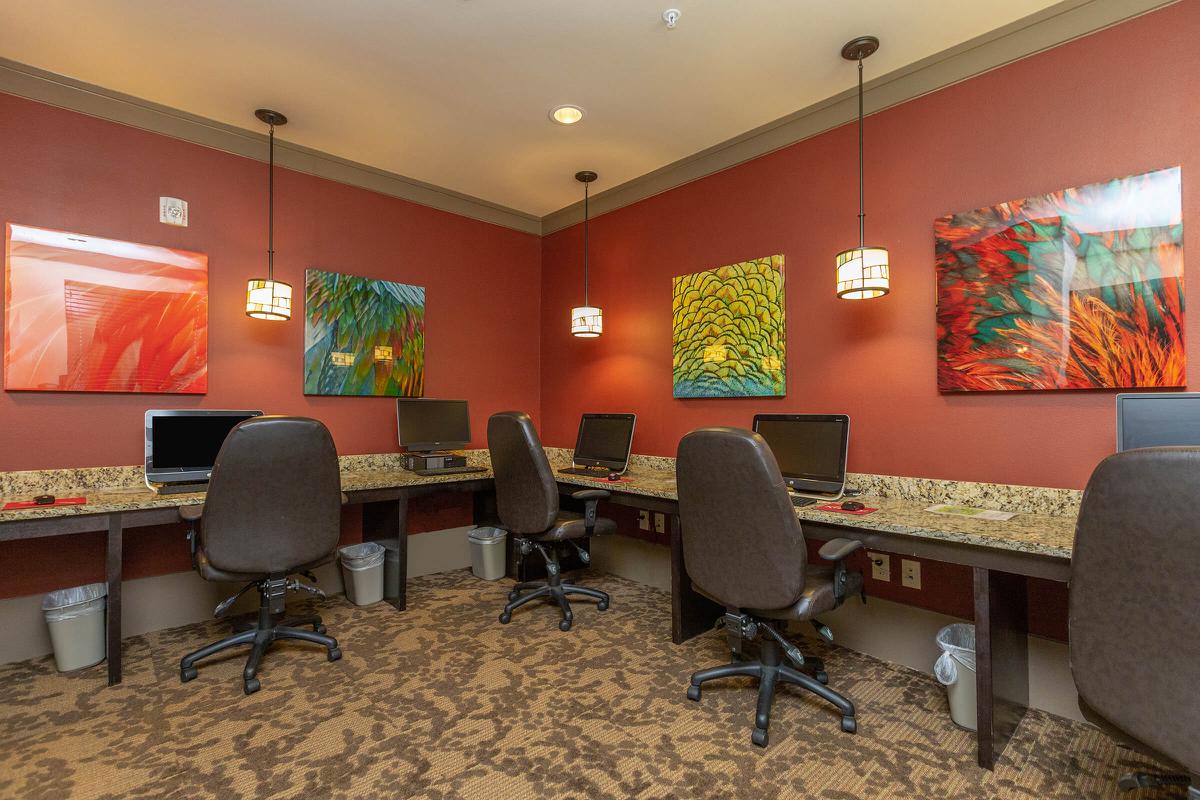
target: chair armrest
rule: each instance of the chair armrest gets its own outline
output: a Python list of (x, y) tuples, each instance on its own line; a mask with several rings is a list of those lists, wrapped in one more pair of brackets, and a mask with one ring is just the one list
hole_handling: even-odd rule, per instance
[(575, 500), (584, 501), (597, 501), (607, 499), (611, 496), (611, 492), (601, 489), (583, 489), (572, 493), (570, 497)]
[(202, 503), (198, 505), (193, 505), (183, 506), (178, 509), (179, 516), (182, 521), (193, 523), (200, 520), (202, 516), (204, 507)]
[(821, 558), (827, 561), (841, 561), (864, 545), (861, 541), (842, 538), (838, 538), (827, 541), (819, 550), (819, 554)]

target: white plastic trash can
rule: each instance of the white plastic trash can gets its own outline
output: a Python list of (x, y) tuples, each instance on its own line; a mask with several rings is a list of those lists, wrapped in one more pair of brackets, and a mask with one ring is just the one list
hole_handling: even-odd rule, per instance
[(94, 583), (83, 586), (53, 591), (44, 596), (42, 607), (49, 632), (57, 668), (61, 673), (93, 666), (106, 658), (105, 616), (107, 587), (105, 583)]
[(400, 571), (400, 556), (398, 539), (377, 540), (385, 549), (384, 576), (384, 598), (390, 600), (399, 599), (402, 578)]
[(346, 596), (354, 605), (365, 606), (379, 602), (384, 596), (384, 578), (386, 549), (377, 542), (364, 542), (360, 544), (350, 545), (339, 549), (339, 556)]
[(954, 723), (963, 728), (973, 731), (977, 729), (975, 639), (975, 628), (972, 624), (960, 623), (947, 626), (940, 630), (935, 639), (942, 652), (934, 666), (935, 677), (947, 688), (951, 717)]
[(471, 531), (468, 537), (471, 554), (472, 573), (477, 577), (486, 580), (497, 580), (503, 577), (506, 571), (506, 531), (492, 527), (478, 527)]

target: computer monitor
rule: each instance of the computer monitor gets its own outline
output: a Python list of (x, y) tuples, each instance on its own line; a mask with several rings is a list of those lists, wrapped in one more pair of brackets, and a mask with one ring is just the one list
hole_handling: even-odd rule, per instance
[(460, 449), (465, 447), (471, 440), (468, 404), (467, 400), (446, 400), (419, 398), (398, 398), (397, 403), (397, 425), (399, 444), (410, 451), (419, 452)]
[(1117, 423), (1117, 452), (1138, 448), (1161, 446), (1200, 446), (1200, 393), (1129, 393), (1116, 395)]
[(754, 417), (752, 429), (764, 438), (775, 456), (787, 485), (799, 494), (812, 493), (840, 496), (844, 490), (849, 436), (849, 416), (840, 414), (823, 415), (807, 414), (759, 414)]
[(637, 415), (625, 413), (611, 414), (582, 414), (573, 459), (574, 464), (590, 467), (603, 467), (615, 472), (623, 472), (627, 469)]
[(219, 451), (228, 433), (240, 422), (262, 415), (260, 410), (160, 410), (145, 411), (145, 474), (147, 483), (170, 484), (207, 482)]

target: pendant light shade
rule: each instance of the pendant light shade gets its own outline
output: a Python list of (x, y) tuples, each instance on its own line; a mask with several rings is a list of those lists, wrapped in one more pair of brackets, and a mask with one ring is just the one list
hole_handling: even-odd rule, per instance
[(596, 172), (589, 171), (576, 172), (575, 178), (584, 184), (585, 192), (584, 251), (584, 304), (571, 309), (571, 334), (580, 338), (597, 338), (603, 334), (603, 313), (601, 308), (589, 304), (588, 299), (589, 199), (588, 185), (598, 177)]
[(858, 62), (858, 112), (859, 224), (859, 247), (843, 251), (836, 256), (836, 281), (838, 298), (850, 300), (858, 300), (879, 298), (890, 292), (890, 278), (889, 255), (885, 247), (865, 246), (865, 221), (863, 165), (863, 60), (875, 52), (879, 46), (879, 40), (872, 36), (864, 36), (847, 43), (842, 49), (843, 58)]
[(258, 109), (255, 113), (257, 118), (270, 126), (269, 133), (270, 142), (268, 187), (269, 191), (268, 214), (268, 278), (253, 278), (248, 281), (246, 303), (246, 314), (252, 318), (276, 321), (285, 321), (291, 319), (292, 307), (292, 288), (290, 284), (273, 279), (273, 209), (274, 131), (276, 126), (287, 124), (287, 119), (283, 114), (266, 109)]

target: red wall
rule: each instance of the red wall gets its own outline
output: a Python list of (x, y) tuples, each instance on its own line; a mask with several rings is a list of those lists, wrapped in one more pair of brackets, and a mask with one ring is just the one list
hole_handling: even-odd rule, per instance
[[(697, 427), (717, 424), (749, 427), (754, 412), (844, 412), (852, 415), (851, 470), (866, 472), (1081, 488), (1096, 463), (1114, 448), (1114, 391), (938, 394), (935, 373), (933, 219), (944, 214), (1176, 164), (1183, 165), (1189, 283), (1200, 286), (1200, 222), (1192, 166), (1200, 162), (1200, 106), (1192, 100), (1200, 88), (1200, 52), (1191, 46), (1190, 33), (1200, 29), (1200, 2), (1190, 0), (871, 116), (866, 127), (867, 240), (890, 248), (894, 290), (887, 298), (863, 302), (840, 301), (834, 294), (834, 255), (857, 242), (856, 127), (849, 125), (592, 220), (591, 228), (591, 300), (604, 308), (605, 334), (593, 341), (568, 336), (568, 308), (582, 301), (581, 225), (543, 238), (542, 357), (542, 433), (547, 444), (571, 446), (581, 411), (632, 411), (639, 415), (634, 452), (673, 455), (680, 436)], [(785, 255), (788, 362), (787, 398), (678, 400), (671, 398), (671, 277), (778, 252)], [(1200, 325), (1192, 325), (1188, 341), (1196, 374)]]
[[(141, 463), (143, 412), (152, 407), (250, 408), (316, 417), (328, 424), (341, 454), (397, 450), (393, 400), (387, 398), (307, 397), (302, 394), (303, 321), (299, 315), (286, 324), (251, 320), (243, 314), (246, 280), (266, 272), (266, 164), (10, 96), (0, 94), (0, 220), (204, 252), (210, 257), (209, 394), (202, 396), (0, 392), (0, 471)], [(276, 272), (302, 296), (305, 268), (316, 267), (426, 286), (426, 395), (470, 399), (475, 446), (485, 446), (485, 420), (493, 412), (514, 407), (539, 412), (540, 256), (538, 237), (283, 169), (276, 172)], [(100, 538), (87, 536), (0, 545), (0, 564), (23, 563), (21, 586), (0, 588), (0, 595), (26, 594), (94, 578), (100, 562), (90, 551)], [(182, 538), (162, 531), (156, 536), (132, 538), (127, 559), (131, 577), (188, 568)], [(159, 195), (181, 197), (189, 202), (190, 227), (177, 229), (157, 222)], [(456, 513), (433, 499), (426, 518), (414, 514), (415, 530), (439, 526)]]

